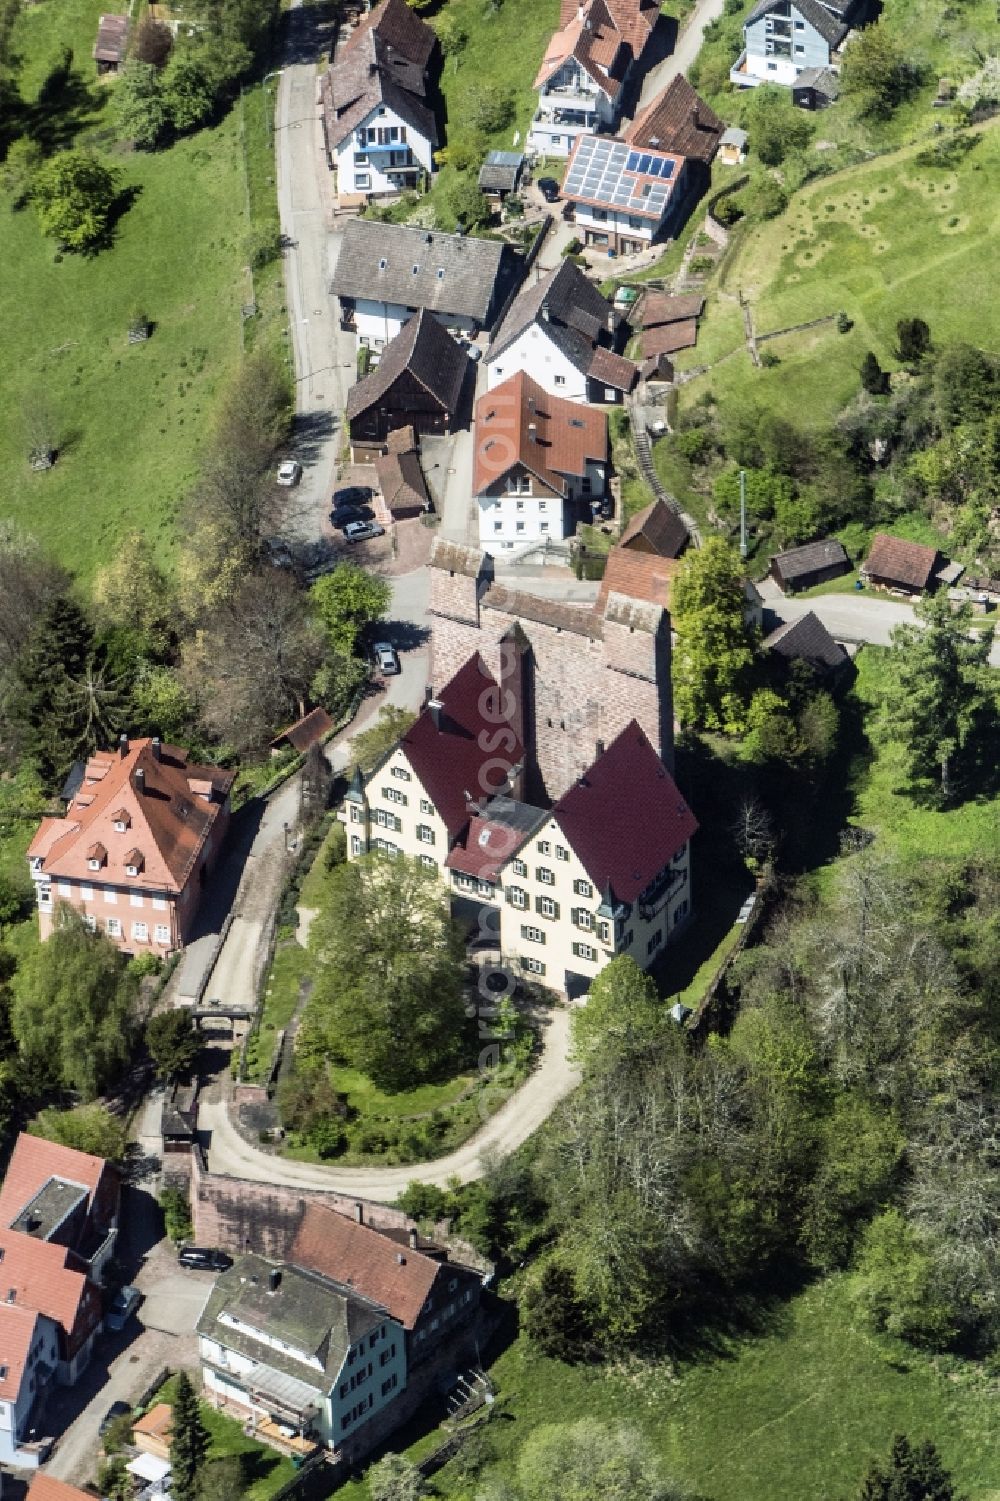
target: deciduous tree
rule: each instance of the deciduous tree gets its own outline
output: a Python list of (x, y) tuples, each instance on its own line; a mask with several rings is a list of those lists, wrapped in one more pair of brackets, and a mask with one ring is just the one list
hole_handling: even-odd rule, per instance
[(401, 1454), (389, 1453), (369, 1468), (366, 1477), (370, 1501), (420, 1501), (429, 1494), (428, 1487), (419, 1469)]
[(680, 1490), (666, 1480), (658, 1456), (644, 1437), (636, 1429), (623, 1424), (616, 1426), (583, 1419), (573, 1423), (543, 1424), (533, 1430), (524, 1442), (517, 1463), (518, 1488), (524, 1501), (598, 1501), (680, 1501)]
[(125, 1122), (97, 1102), (66, 1110), (44, 1109), (30, 1121), (27, 1128), (29, 1133), (85, 1153), (101, 1157), (113, 1162), (121, 1162), (125, 1156), (127, 1133)]
[(172, 50), (173, 38), (171, 30), (165, 23), (157, 21), (146, 15), (138, 26), (133, 47), (133, 56), (140, 62), (150, 64), (160, 69), (165, 66)]
[(113, 110), (119, 136), (141, 150), (153, 150), (162, 142), (167, 126), (168, 116), (158, 67), (153, 63), (130, 58), (123, 68), (114, 92)]
[(43, 164), (35, 174), (32, 195), (43, 231), (55, 238), (72, 251), (87, 251), (96, 248), (106, 236), (112, 208), (119, 190), (121, 175), (118, 169), (107, 166), (92, 153), (81, 150), (69, 150), (59, 153)]
[(841, 78), (843, 94), (854, 100), (861, 115), (881, 119), (887, 118), (920, 86), (921, 68), (908, 53), (890, 25), (883, 18), (852, 33), (845, 48)]
[(745, 726), (748, 697), (748, 676), (753, 657), (751, 639), (744, 621), (743, 571), (734, 549), (721, 537), (709, 537), (702, 548), (690, 551), (682, 561), (672, 589), (672, 616), (678, 639), (674, 654), (674, 709), (682, 725), (737, 734)]
[(309, 596), (332, 649), (349, 656), (354, 653), (361, 633), (369, 626), (384, 618), (391, 600), (391, 587), (387, 581), (353, 564), (344, 562), (313, 583)]
[(147, 1047), (159, 1078), (169, 1080), (188, 1074), (200, 1050), (200, 1039), (198, 1031), (185, 1008), (172, 1008), (156, 1013), (147, 1023), (145, 1035)]

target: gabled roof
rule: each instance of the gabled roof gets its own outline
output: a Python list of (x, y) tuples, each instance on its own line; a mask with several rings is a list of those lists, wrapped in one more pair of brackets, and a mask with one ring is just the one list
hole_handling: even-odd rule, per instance
[[(622, 320), (598, 289), (572, 261), (563, 260), (559, 266), (519, 292), (507, 313), (488, 352), (488, 360), (493, 361), (533, 322), (543, 322), (572, 328), (578, 344), (586, 344), (588, 360), (599, 329), (605, 331), (610, 340)], [(591, 320), (589, 337), (580, 327), (582, 320)]]
[[(178, 892), (187, 884), (234, 779), (235, 772), (189, 763), (185, 750), (143, 739), (124, 744), (118, 752), (98, 752), (87, 764), (85, 778), (62, 820), (43, 819), (28, 851), (29, 860), (40, 856), (44, 874), (86, 881), (90, 876), (87, 851), (99, 844), (108, 852), (98, 878), (111, 884)], [(144, 870), (134, 878), (125, 874), (126, 855), (137, 845), (145, 852)], [(124, 832), (115, 830), (113, 814), (125, 806), (132, 822)], [(210, 801), (202, 789), (212, 793)]]
[(437, 141), (437, 130), (433, 113), (424, 100), (426, 91), (423, 69), (386, 45), (375, 31), (367, 29), (352, 48), (343, 50), (324, 78), (322, 95), (329, 143), (337, 147), (379, 106), (385, 105), (434, 146)]
[(443, 1264), (414, 1249), (401, 1249), (398, 1244), (371, 1227), (342, 1215), (322, 1204), (308, 1201), (289, 1253), (289, 1260), (349, 1286), (371, 1302), (383, 1308), (407, 1330), (412, 1331)]
[[(817, 31), (830, 46), (835, 47), (843, 40), (849, 28), (841, 17), (846, 16), (853, 7), (853, 0), (847, 0), (843, 7), (828, 6), (817, 0), (791, 0), (792, 9)], [(744, 28), (770, 12), (785, 0), (759, 0), (744, 21)], [(831, 12), (839, 9), (840, 15)]]
[(391, 452), (376, 457), (375, 466), (379, 487), (386, 505), (391, 513), (409, 511), (428, 508), (429, 498), (418, 455), (413, 449), (405, 452)]
[(468, 826), (450, 851), (445, 863), (448, 868), (481, 879), (496, 881), (504, 864), (513, 856), (549, 816), (546, 811), (507, 797), (499, 797), (491, 800), (485, 807), (482, 814), (472, 818)]
[(0, 1221), (4, 1226), (9, 1225), (21, 1210), (51, 1177), (57, 1176), (86, 1187), (91, 1197), (96, 1193), (105, 1172), (110, 1171), (104, 1159), (21, 1131), (18, 1136), (0, 1191)]
[(13, 1403), (17, 1401), (32, 1345), (39, 1316), (36, 1310), (0, 1302), (0, 1400)]
[(655, 291), (648, 291), (642, 296), (630, 321), (646, 329), (699, 318), (704, 308), (705, 298), (701, 293), (671, 295)]
[(481, 324), (489, 324), (494, 309), (502, 304), (520, 273), (521, 259), (505, 243), (457, 234), (445, 234), (408, 225), (385, 224), (371, 220), (351, 219), (346, 224), (330, 290), (340, 297), (381, 301), (471, 318)]
[(489, 151), (479, 172), (478, 185), (485, 192), (495, 192), (514, 191), (517, 187), (525, 159), (523, 154), (518, 152)]
[(482, 799), (503, 791), (495, 752), (482, 748), (495, 745), (498, 725), (507, 728), (514, 743), (505, 751), (512, 768), (523, 759), (524, 749), (508, 722), (500, 713), (501, 695), (499, 687), (477, 654), (470, 658), (423, 711), (398, 744), (444, 822), (450, 837), (456, 837)]
[(567, 476), (579, 478), (586, 474), (588, 461), (606, 463), (608, 451), (607, 422), (603, 411), (551, 396), (522, 370), (482, 396), (476, 405), (473, 495), (490, 494), (505, 483), (506, 476), (516, 465), (525, 467), (557, 497), (568, 493)]
[(574, 59), (600, 89), (611, 99), (617, 96), (631, 60), (631, 48), (625, 37), (615, 24), (607, 0), (589, 0), (588, 4), (576, 13), (552, 35), (533, 85), (537, 89), (542, 88), (570, 58)]
[(383, 0), (373, 10), (362, 16), (354, 30), (341, 47), (341, 54), (349, 54), (362, 46), (367, 35), (374, 33), (384, 45), (410, 62), (425, 69), (436, 44), (436, 34), (430, 26), (419, 18), (405, 0)]
[(633, 719), (596, 761), (553, 807), (552, 815), (596, 887), (603, 892), (609, 884), (618, 900), (633, 903), (696, 831), (697, 822), (644, 732)]
[(97, 37), (93, 50), (93, 58), (97, 61), (118, 63), (124, 59), (126, 51), (130, 26), (129, 16), (122, 14), (105, 14), (100, 16)]
[(868, 556), (860, 569), (863, 574), (920, 591), (927, 587), (937, 565), (939, 554), (936, 549), (880, 532), (873, 537)]
[(640, 346), (644, 359), (650, 359), (696, 346), (698, 322), (693, 318), (643, 329), (640, 338)]
[(586, 373), (591, 379), (624, 392), (630, 392), (635, 384), (638, 375), (637, 366), (630, 360), (599, 344), (592, 351), (590, 362)]
[(836, 671), (848, 661), (847, 653), (835, 640), (814, 611), (809, 612), (780, 626), (763, 640), (762, 649), (786, 660), (804, 660), (819, 672)]
[(724, 130), (724, 123), (708, 106), (682, 74), (677, 74), (669, 85), (636, 119), (624, 134), (624, 139), (636, 147), (669, 151), (707, 164), (712, 161)]
[(27, 1501), (94, 1501), (92, 1493), (81, 1490), (70, 1484), (60, 1481), (45, 1473), (35, 1473), (31, 1479), (27, 1492)]
[(565, 199), (640, 217), (656, 225), (664, 218), (684, 166), (684, 158), (673, 152), (640, 148), (614, 138), (584, 133), (578, 136), (570, 156), (560, 194)]
[(613, 593), (648, 602), (669, 610), (671, 582), (680, 565), (678, 558), (660, 556), (650, 552), (638, 552), (618, 546), (610, 550), (595, 607), (595, 613), (604, 616), (609, 597)]
[(384, 399), (394, 383), (405, 371), (424, 388), (432, 402), (451, 415), (456, 413), (465, 377), (472, 364), (466, 352), (431, 313), (421, 309), (384, 348), (379, 364), (373, 372), (352, 387), (348, 393), (346, 411), (349, 419), (353, 419)]
[(780, 552), (771, 558), (771, 566), (776, 569), (784, 580), (794, 580), (833, 567), (843, 567), (845, 571), (849, 570), (850, 562), (843, 546), (838, 540), (832, 538), (819, 540)]
[(677, 558), (690, 540), (686, 526), (677, 512), (661, 499), (657, 499), (634, 515), (623, 530), (615, 551), (626, 550), (652, 553), (662, 558)]
[(61, 1327), (70, 1338), (84, 1320), (88, 1328), (100, 1318), (100, 1293), (83, 1272), (77, 1270), (70, 1264), (73, 1254), (68, 1248), (50, 1241), (43, 1241), (7, 1228), (0, 1228), (0, 1251), (2, 1258), (0, 1269), (0, 1304), (7, 1302), (45, 1314)]
[(276, 748), (283, 742), (287, 742), (297, 753), (302, 754), (312, 745), (322, 740), (323, 736), (333, 729), (334, 721), (325, 708), (317, 707), (295, 722), (282, 730), (271, 742), (271, 747)]

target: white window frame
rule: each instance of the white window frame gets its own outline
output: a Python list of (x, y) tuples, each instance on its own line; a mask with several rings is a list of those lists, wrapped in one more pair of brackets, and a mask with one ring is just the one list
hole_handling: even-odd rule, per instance
[(148, 942), (148, 923), (135, 921), (132, 924), (132, 939), (139, 942)]
[(154, 941), (159, 945), (169, 944), (171, 940), (171, 932), (169, 924), (156, 924), (154, 931)]
[(105, 930), (108, 937), (119, 938), (122, 936), (122, 924), (120, 919), (116, 917), (109, 917), (105, 919)]

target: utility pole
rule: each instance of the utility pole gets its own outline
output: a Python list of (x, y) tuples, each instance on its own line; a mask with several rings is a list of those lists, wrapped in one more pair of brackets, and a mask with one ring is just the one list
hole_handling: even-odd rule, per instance
[(746, 521), (746, 497), (745, 470), (741, 469), (739, 473), (740, 493), (740, 559), (745, 559), (748, 551)]

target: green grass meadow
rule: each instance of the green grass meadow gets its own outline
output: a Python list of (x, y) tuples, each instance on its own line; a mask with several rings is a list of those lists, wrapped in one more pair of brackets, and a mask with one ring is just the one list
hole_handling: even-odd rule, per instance
[[(1000, 217), (1000, 123), (993, 121), (976, 132), (977, 145), (956, 168), (922, 167), (915, 159), (924, 147), (916, 146), (822, 179), (797, 193), (784, 214), (744, 235), (722, 274), (723, 297), (710, 295), (696, 351), (687, 352), (680, 365), (724, 361), (681, 389), (681, 405), (689, 406), (709, 387), (720, 400), (751, 397), (803, 425), (823, 425), (858, 392), (858, 368), (867, 350), (874, 350), (884, 367), (894, 368), (895, 323), (904, 316), (924, 316), (937, 343), (969, 339), (988, 349), (1000, 348), (1000, 303), (995, 295), (995, 246)], [(744, 348), (742, 322), (730, 297), (739, 289), (751, 304), (756, 332), (768, 332), (845, 311), (855, 326), (843, 336), (832, 322), (767, 343), (781, 363), (771, 368), (754, 369)]]
[[(22, 95), (30, 101), (65, 44), (74, 50), (70, 96), (77, 103), (57, 119), (68, 144), (95, 145), (122, 170), (123, 186), (135, 195), (116, 225), (113, 245), (93, 256), (59, 255), (55, 242), (42, 236), (32, 207), (13, 213), (6, 198), (0, 205), (4, 253), (0, 259), (0, 326), (3, 330), (4, 400), (0, 407), (0, 509), (31, 532), (85, 583), (127, 530), (140, 529), (152, 539), (161, 558), (168, 562), (177, 543), (176, 511), (195, 470), (220, 391), (241, 357), (243, 307), (251, 298), (245, 260), (248, 190), (240, 128), (246, 127), (253, 219), (274, 219), (273, 162), (266, 138), (260, 89), (252, 89), (221, 123), (154, 153), (127, 153), (114, 143), (107, 112), (114, 85), (97, 83), (90, 57), (101, 0), (48, 0), (21, 12), (14, 39), (25, 60), (20, 76)], [(60, 452), (53, 470), (33, 475), (26, 461), (24, 409), (42, 397), (52, 413)], [(277, 338), (281, 325), (280, 266), (270, 266), (256, 292), (262, 318), (247, 326), (249, 334)], [(128, 346), (126, 325), (135, 308), (142, 308), (155, 326), (148, 343)]]

